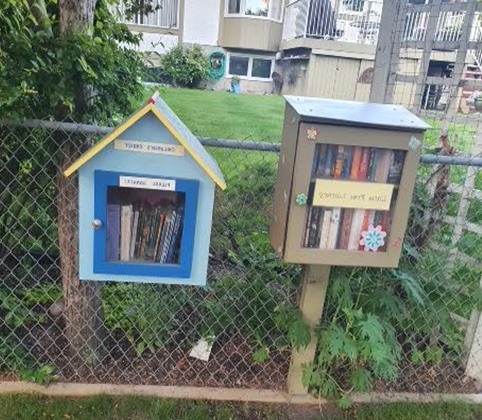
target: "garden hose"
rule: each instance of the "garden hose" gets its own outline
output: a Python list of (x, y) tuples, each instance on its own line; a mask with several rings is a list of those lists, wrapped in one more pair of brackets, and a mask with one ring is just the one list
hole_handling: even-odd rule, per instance
[(220, 51), (213, 51), (209, 56), (209, 78), (213, 80), (218, 80), (224, 77), (226, 65), (226, 57), (224, 53)]

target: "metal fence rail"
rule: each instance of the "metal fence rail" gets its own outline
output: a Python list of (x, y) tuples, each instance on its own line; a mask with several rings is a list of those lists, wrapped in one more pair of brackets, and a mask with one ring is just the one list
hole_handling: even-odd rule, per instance
[[(20, 124), (0, 124), (0, 332), (0, 377), (49, 380), (54, 373), (64, 382), (188, 385), (285, 389), (293, 343), (303, 329), (296, 312), (301, 266), (282, 264), (271, 249), (268, 232), (271, 216), (271, 204), (279, 144), (272, 142), (263, 142), (202, 139), (219, 162), (227, 178), (228, 190), (217, 195), (211, 243), (208, 284), (206, 288), (110, 283), (102, 284), (103, 332), (102, 342), (105, 352), (97, 364), (81, 363), (66, 339), (58, 256), (56, 182), (59, 170), (59, 151), (62, 141), (75, 140), (80, 152), (111, 129), (70, 123), (27, 121)], [(432, 392), (478, 392), (472, 368), (466, 375), (466, 363), (477, 359), (476, 310), (482, 300), (479, 285), (482, 274), (482, 181), (480, 156), (425, 155), (422, 159), (402, 263), (397, 270), (335, 268), (332, 273), (323, 318), (319, 330), (320, 344), (314, 370), (343, 389), (351, 389), (351, 381), (366, 378), (365, 389)], [(391, 354), (393, 359), (367, 359), (358, 355), (358, 346), (373, 344), (354, 325), (362, 321), (386, 332), (370, 354)], [(213, 350), (208, 362), (189, 357), (190, 350), (201, 337), (214, 341)], [(311, 389), (320, 389), (320, 382), (313, 376)], [(352, 333), (357, 339), (350, 348)], [(460, 213), (461, 202), (467, 204)], [(388, 375), (379, 367), (384, 365)]]

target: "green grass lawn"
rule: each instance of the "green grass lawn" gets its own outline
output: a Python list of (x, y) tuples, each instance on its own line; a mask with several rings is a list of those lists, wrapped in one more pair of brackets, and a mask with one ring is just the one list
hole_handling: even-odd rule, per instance
[(0, 396), (0, 420), (35, 420), (39, 419), (66, 420), (158, 420), (166, 419), (201, 420), (252, 420), (263, 419), (304, 420), (329, 418), (330, 419), (367, 419), (393, 420), (397, 419), (424, 420), (451, 420), (455, 419), (460, 420), (478, 419), (482, 417), (482, 406), (459, 403), (414, 404), (400, 403), (381, 405), (357, 406), (348, 411), (342, 411), (332, 406), (323, 406), (321, 410), (316, 406), (252, 404), (244, 403), (224, 403), (185, 401), (138, 397), (120, 397), (100, 396), (78, 399), (51, 398), (23, 395), (14, 395), (10, 396)]
[(159, 88), (160, 95), (172, 109), (197, 136), (230, 139), (248, 139), (260, 141), (279, 142), (281, 137), (284, 108), (284, 100), (281, 96), (237, 95), (226, 92), (219, 92), (185, 89)]

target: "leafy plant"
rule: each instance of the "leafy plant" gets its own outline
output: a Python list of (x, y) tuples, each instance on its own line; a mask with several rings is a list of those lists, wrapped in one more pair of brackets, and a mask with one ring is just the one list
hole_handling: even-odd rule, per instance
[(59, 380), (59, 375), (54, 374), (55, 371), (55, 367), (50, 365), (44, 365), (39, 367), (26, 369), (21, 372), (21, 380), (37, 383), (43, 385), (47, 385), (52, 382)]
[(190, 47), (176, 46), (161, 57), (161, 65), (163, 73), (171, 80), (174, 85), (189, 87), (195, 87), (204, 79), (209, 75), (209, 60), (202, 49), (198, 44)]
[(175, 339), (175, 332), (180, 323), (179, 314), (181, 310), (186, 310), (188, 305), (188, 292), (181, 288), (160, 288), (153, 285), (119, 284), (115, 284), (104, 287), (102, 295), (106, 327), (111, 330), (119, 330), (123, 332), (129, 341), (134, 347), (138, 356), (148, 350), (154, 352), (159, 348), (167, 344)]

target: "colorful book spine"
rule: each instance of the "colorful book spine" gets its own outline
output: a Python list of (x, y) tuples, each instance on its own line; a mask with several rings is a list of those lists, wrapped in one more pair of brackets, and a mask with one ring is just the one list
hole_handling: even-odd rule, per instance
[(389, 171), (387, 182), (393, 184), (398, 184), (400, 181), (404, 163), (405, 155), (405, 151), (395, 150), (393, 153), (393, 159)]
[(326, 249), (335, 249), (337, 244), (338, 237), (340, 224), (341, 210), (340, 208), (334, 208), (331, 212), (331, 216), (329, 222), (328, 237), (326, 245)]
[[(353, 213), (352, 220), (348, 242), (347, 250), (355, 251), (359, 249), (359, 243), (361, 239), (361, 234), (362, 230), (363, 222), (365, 218), (365, 210), (361, 209), (355, 209)], [(371, 151), (370, 148), (363, 147), (358, 153), (360, 154), (360, 161), (357, 176), (353, 171), (350, 178), (353, 180), (361, 181), (362, 182), (367, 180), (368, 174)]]
[(130, 257), (129, 252), (131, 240), (131, 231), (132, 223), (133, 205), (122, 205), (121, 210), (121, 230), (120, 253), (120, 261), (129, 261)]
[(107, 209), (106, 248), (106, 257), (107, 261), (119, 260), (119, 251), (120, 229), (120, 204), (108, 204)]
[(132, 225), (131, 230), (131, 239), (129, 251), (129, 259), (132, 260), (134, 259), (134, 255), (136, 242), (136, 237), (139, 218), (139, 207), (136, 205), (134, 205), (134, 209)]
[(331, 218), (332, 210), (327, 210), (327, 208), (324, 212), (321, 224), (321, 233), (319, 243), (319, 248), (321, 249), (325, 249), (328, 247), (329, 233), (331, 221)]
[(166, 216), (164, 211), (162, 211), (159, 217), (159, 225), (157, 230), (156, 237), (154, 252), (154, 259), (156, 262), (157, 258), (161, 237), (162, 232), (164, 223), (165, 217)]
[(168, 253), (167, 260), (168, 263), (175, 263), (176, 248), (179, 248), (182, 230), (183, 210), (184, 209), (180, 208), (177, 213), (176, 218), (174, 225), (173, 232), (173, 237), (171, 241)]
[(319, 144), (315, 147), (318, 152), (317, 157), (316, 155), (317, 160), (316, 164), (313, 165), (313, 169), (317, 168), (316, 169), (315, 174), (314, 176), (318, 177), (324, 175), (324, 165), (327, 157), (327, 153), (328, 145), (324, 144)]

